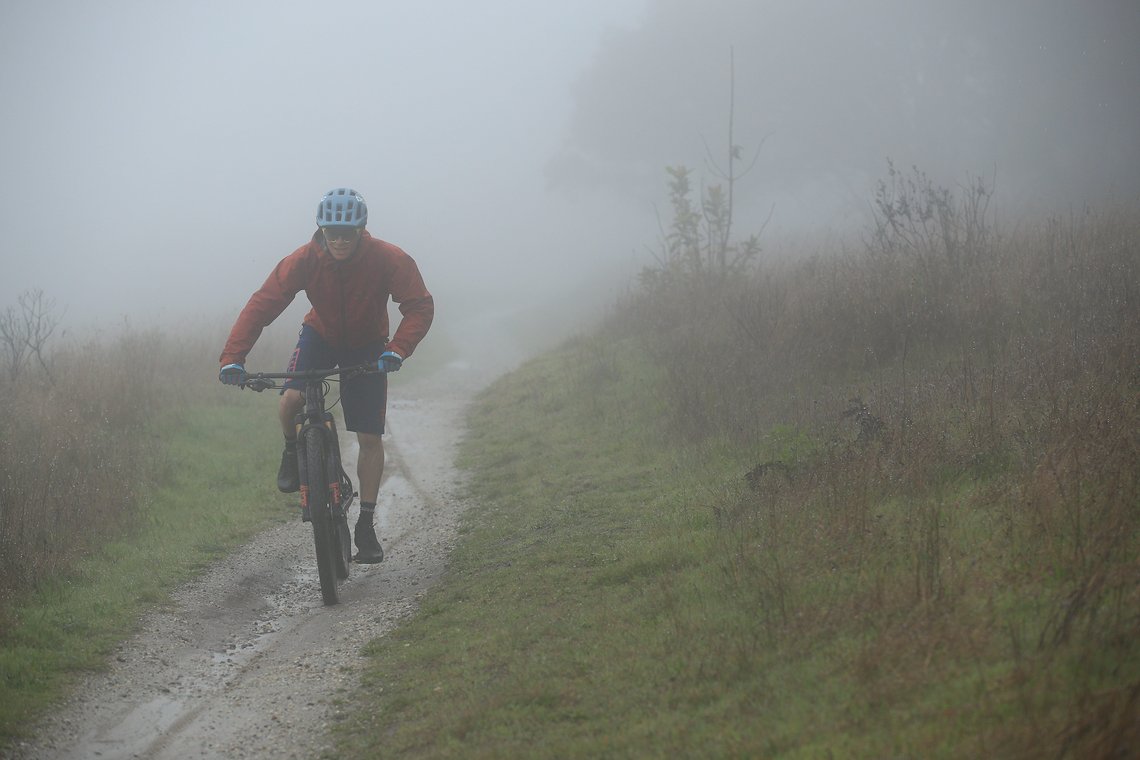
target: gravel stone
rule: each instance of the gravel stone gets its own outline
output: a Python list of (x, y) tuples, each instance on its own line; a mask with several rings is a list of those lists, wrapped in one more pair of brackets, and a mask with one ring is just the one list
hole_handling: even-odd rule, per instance
[[(35, 727), (35, 740), (4, 749), (0, 754), (23, 760), (93, 758), (314, 758), (331, 749), (327, 730), (346, 709), (341, 703), (356, 685), (362, 662), (361, 646), (384, 634), (416, 611), (424, 593), (442, 574), (464, 504), (458, 495), (464, 482), (452, 463), (469, 395), (484, 383), (473, 382), (469, 367), (457, 362), (421, 383), (411, 383), (404, 394), (396, 387), (389, 401), (386, 470), (375, 523), (386, 555), (381, 565), (353, 565), (350, 578), (342, 585), (340, 605), (323, 607), (314, 562), (311, 527), (299, 520), (263, 532), (174, 593), (172, 602), (144, 616), (139, 631), (109, 658), (107, 671), (89, 676), (68, 699)], [(355, 480), (356, 442), (353, 434), (342, 433), (345, 467)], [(272, 478), (271, 471), (249, 476)]]

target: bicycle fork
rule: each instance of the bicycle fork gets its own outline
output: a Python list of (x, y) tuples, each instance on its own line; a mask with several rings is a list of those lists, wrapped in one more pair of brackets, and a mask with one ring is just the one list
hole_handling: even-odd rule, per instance
[(303, 522), (311, 522), (307, 458), (305, 435), (317, 434), (321, 436), (326, 456), (325, 466), (321, 468), (325, 476), (329, 501), (329, 509), (333, 517), (341, 517), (347, 514), (347, 509), (355, 495), (352, 491), (351, 484), (342, 475), (342, 468), (340, 464), (339, 447), (334, 419), (330, 412), (322, 412), (323, 426), (312, 423), (305, 424), (306, 419), (305, 415), (298, 415), (297, 421), (298, 425), (297, 451), (300, 480), (300, 496)]

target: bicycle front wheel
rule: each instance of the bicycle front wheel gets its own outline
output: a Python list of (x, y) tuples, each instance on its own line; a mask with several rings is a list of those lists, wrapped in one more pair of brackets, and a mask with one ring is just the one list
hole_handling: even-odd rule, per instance
[(351, 482), (344, 473), (340, 457), (339, 445), (334, 421), (327, 421), (329, 434), (326, 440), (328, 447), (328, 460), (326, 465), (327, 481), (331, 484), (339, 484), (338, 488), (333, 488), (330, 498), (336, 543), (334, 547), (338, 579), (345, 580), (349, 577), (352, 560), (352, 535), (348, 525), (348, 511), (354, 496)]
[(330, 501), (330, 491), (326, 461), (327, 452), (323, 429), (316, 427), (307, 427), (304, 432), (304, 441), (306, 456), (306, 469), (308, 489), (308, 501), (313, 531), (318, 573), (323, 600), (326, 605), (333, 605), (339, 602), (337, 563), (337, 548), (338, 541)]

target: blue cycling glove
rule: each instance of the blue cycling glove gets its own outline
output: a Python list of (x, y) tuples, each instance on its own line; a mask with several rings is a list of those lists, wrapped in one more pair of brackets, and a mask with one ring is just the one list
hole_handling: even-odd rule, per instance
[(399, 371), (402, 365), (403, 358), (393, 351), (385, 351), (379, 358), (377, 363), (379, 371), (387, 373)]
[(241, 385), (247, 380), (247, 374), (243, 365), (239, 363), (234, 363), (223, 366), (219, 373), (219, 380), (223, 383), (229, 385)]

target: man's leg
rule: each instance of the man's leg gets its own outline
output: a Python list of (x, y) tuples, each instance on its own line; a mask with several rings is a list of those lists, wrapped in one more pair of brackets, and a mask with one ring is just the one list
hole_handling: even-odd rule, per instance
[(301, 392), (295, 389), (286, 389), (279, 399), (279, 416), (285, 441), (285, 447), (279, 469), (277, 485), (280, 491), (287, 493), (293, 493), (300, 490), (300, 482), (296, 452), (296, 431), (295, 416), (303, 410), (304, 400)]
[(357, 433), (359, 449), (357, 473), (359, 484), (361, 501), (376, 504), (380, 484), (385, 464), (385, 454), (381, 436), (367, 433)]
[(354, 530), (354, 539), (358, 549), (356, 560), (362, 563), (375, 563), (383, 560), (383, 551), (376, 537), (373, 521), (380, 483), (385, 463), (385, 455), (381, 435), (357, 432), (359, 446), (357, 474), (359, 482), (361, 504), (359, 517)]
[(296, 427), (295, 418), (304, 408), (304, 399), (300, 391), (295, 389), (286, 389), (279, 399), (279, 416), (284, 436), (287, 441), (296, 441)]
[[(300, 478), (296, 453), (297, 437), (295, 419), (296, 415), (303, 411), (304, 401), (301, 389), (297, 381), (286, 381), (286, 388), (279, 399), (279, 417), (285, 441), (285, 448), (278, 474), (278, 489), (285, 493), (293, 493), (300, 490)], [(288, 372), (301, 371), (318, 366), (330, 366), (329, 347), (309, 325), (302, 325), (295, 348), (290, 357), (286, 368)]]

